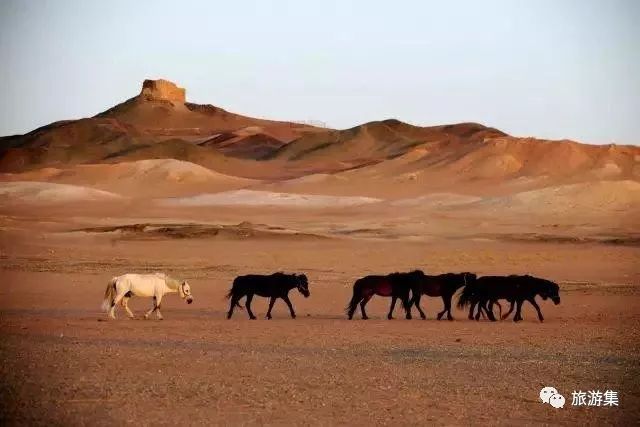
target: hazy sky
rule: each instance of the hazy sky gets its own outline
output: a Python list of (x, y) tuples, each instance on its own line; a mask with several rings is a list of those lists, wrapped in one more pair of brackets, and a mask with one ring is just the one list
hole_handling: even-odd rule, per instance
[(56, 120), (91, 116), (138, 93), (144, 78), (166, 78), (186, 87), (189, 101), (216, 105), (231, 111), (254, 116), (290, 120), (320, 120), (332, 127), (345, 128), (373, 120), (396, 118), (419, 126), (475, 120), (515, 135), (573, 139), (593, 143), (640, 143), (640, 1), (573, 0), (437, 1), (169, 1), (27, 1), (0, 0), (0, 135), (22, 133)]

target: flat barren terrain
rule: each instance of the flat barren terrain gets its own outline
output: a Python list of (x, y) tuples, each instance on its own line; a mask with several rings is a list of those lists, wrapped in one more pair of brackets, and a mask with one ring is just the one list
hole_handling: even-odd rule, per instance
[[(495, 222), (480, 230), (484, 236), (509, 232), (509, 238), (474, 237), (479, 231), (468, 219), (402, 223), (383, 210), (344, 207), (324, 212), (286, 208), (157, 209), (140, 207), (120, 208), (91, 204), (84, 207), (69, 205), (57, 208), (3, 208), (0, 307), (1, 406), (3, 424), (107, 425), (120, 424), (298, 425), (553, 424), (633, 425), (640, 417), (640, 289), (640, 252), (636, 245), (578, 239), (514, 239), (521, 230)], [(540, 302), (546, 321), (539, 323), (531, 306), (525, 305), (523, 322), (468, 321), (464, 311), (454, 310), (455, 321), (433, 320), (443, 303), (439, 298), (422, 298), (429, 320), (405, 320), (398, 306), (393, 322), (385, 319), (390, 299), (375, 297), (367, 307), (371, 319), (347, 321), (344, 311), (354, 280), (361, 276), (418, 268), (431, 273), (470, 271), (482, 274), (530, 273), (560, 282), (562, 303)], [(152, 301), (132, 298), (136, 320), (128, 320), (120, 308), (117, 321), (108, 321), (99, 308), (108, 279), (121, 273), (161, 271), (190, 280), (196, 302), (189, 306), (172, 294), (163, 303), (164, 320), (139, 320)], [(312, 294), (307, 300), (295, 290), (290, 294), (299, 317), (292, 321), (282, 300), (276, 303), (273, 321), (264, 320), (268, 300), (256, 297), (252, 306), (259, 319), (251, 322), (244, 310), (237, 310), (231, 321), (224, 318), (229, 303), (224, 297), (235, 275), (279, 271), (307, 273)], [(573, 390), (617, 390), (620, 407), (572, 407)], [(538, 395), (542, 386), (554, 386), (568, 400), (563, 410), (541, 404)], [(553, 229), (566, 237), (572, 234), (560, 226)]]

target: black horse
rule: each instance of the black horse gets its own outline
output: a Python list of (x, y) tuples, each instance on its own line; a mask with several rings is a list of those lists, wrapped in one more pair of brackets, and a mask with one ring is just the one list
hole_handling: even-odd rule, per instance
[(475, 320), (479, 319), (480, 312), (484, 310), (490, 320), (495, 321), (496, 319), (491, 309), (492, 304), (501, 299), (506, 299), (512, 303), (511, 309), (502, 317), (506, 318), (512, 311), (514, 301), (516, 306), (516, 313), (514, 317), (515, 322), (522, 320), (521, 309), (524, 301), (530, 302), (536, 310), (540, 321), (545, 320), (535, 298), (538, 294), (545, 300), (550, 298), (556, 305), (560, 304), (559, 288), (558, 284), (548, 280), (527, 275), (511, 275), (509, 276), (484, 276), (477, 279), (473, 285), (465, 287), (458, 301), (458, 307), (462, 308), (467, 305), (477, 303), (479, 311)]
[[(486, 315), (479, 301), (474, 301), (470, 302), (470, 307), (468, 317), (469, 320), (479, 320), (480, 317), (485, 318), (489, 318), (489, 315)], [(513, 310), (515, 303), (514, 299), (509, 300), (511, 305), (509, 310), (506, 314), (502, 315), (502, 306), (499, 301), (500, 300), (494, 299), (496, 300), (489, 300), (489, 310), (493, 316), (492, 307), (494, 304), (498, 307), (501, 319), (503, 320), (507, 318)], [(477, 306), (477, 311), (475, 310)]]
[(426, 275), (412, 291), (413, 294), (411, 304), (416, 306), (422, 319), (426, 319), (426, 316), (420, 306), (420, 300), (422, 295), (434, 297), (442, 296), (444, 305), (444, 309), (436, 315), (439, 321), (446, 312), (448, 320), (453, 320), (451, 312), (451, 307), (452, 297), (459, 288), (466, 286), (473, 285), (477, 278), (475, 274), (467, 272), (463, 273), (450, 273), (438, 275)]
[(353, 296), (347, 307), (348, 318), (352, 319), (359, 302), (363, 319), (369, 319), (364, 308), (373, 295), (393, 297), (387, 319), (393, 319), (393, 313), (397, 299), (400, 298), (406, 313), (406, 319), (411, 319), (411, 305), (409, 296), (411, 289), (416, 288), (418, 284), (425, 276), (423, 272), (419, 270), (406, 273), (394, 273), (386, 275), (370, 275), (356, 280), (353, 286)]
[(231, 299), (229, 310), (227, 314), (227, 319), (231, 318), (235, 307), (243, 308), (238, 302), (242, 297), (246, 296), (246, 307), (250, 319), (256, 319), (251, 309), (250, 305), (254, 295), (270, 298), (268, 311), (266, 316), (267, 320), (272, 318), (271, 313), (274, 304), (277, 298), (283, 299), (287, 305), (290, 311), (291, 317), (295, 319), (296, 315), (288, 295), (289, 291), (296, 287), (305, 298), (309, 296), (308, 281), (306, 275), (286, 274), (280, 272), (269, 275), (249, 275), (239, 276), (235, 278), (231, 289), (226, 297)]

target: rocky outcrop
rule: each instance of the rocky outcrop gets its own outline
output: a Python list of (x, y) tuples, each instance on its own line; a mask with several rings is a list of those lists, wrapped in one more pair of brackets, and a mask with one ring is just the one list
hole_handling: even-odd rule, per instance
[(179, 103), (184, 103), (186, 100), (186, 92), (184, 88), (178, 87), (175, 83), (162, 79), (157, 80), (144, 80), (140, 96), (147, 100), (154, 101), (167, 101)]

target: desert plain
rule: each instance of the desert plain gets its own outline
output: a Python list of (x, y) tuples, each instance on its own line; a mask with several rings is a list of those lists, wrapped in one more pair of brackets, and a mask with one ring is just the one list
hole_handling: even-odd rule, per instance
[[(477, 124), (419, 127), (389, 119), (339, 131), (307, 125), (247, 118), (214, 107), (186, 103), (184, 92), (168, 82), (147, 81), (139, 95), (92, 118), (55, 123), (25, 135), (2, 138), (0, 197), (0, 403), (2, 424), (106, 425), (121, 424), (294, 425), (534, 425), (631, 425), (640, 419), (640, 226), (640, 149), (632, 146), (591, 146), (574, 142), (517, 138)], [(364, 275), (421, 269), (428, 274), (469, 271), (481, 275), (531, 274), (559, 282), (562, 303), (540, 302), (546, 321), (539, 322), (532, 307), (525, 304), (523, 321), (472, 321), (457, 307), (452, 321), (434, 319), (443, 306), (441, 298), (422, 298), (428, 320), (405, 320), (399, 306), (394, 320), (386, 320), (389, 299), (375, 296), (368, 306), (369, 320), (346, 320), (345, 310), (354, 280)], [(195, 301), (189, 306), (173, 294), (163, 302), (164, 321), (141, 319), (152, 301), (133, 298), (130, 305), (138, 317), (130, 321), (121, 308), (115, 321), (99, 309), (108, 279), (124, 273), (161, 271), (190, 281)], [(254, 298), (255, 321), (240, 309), (227, 321), (228, 300), (224, 298), (236, 275), (277, 271), (307, 273), (311, 297), (290, 293), (298, 318), (291, 319), (282, 300), (276, 303), (273, 320), (264, 319), (268, 300)], [(620, 406), (573, 406), (572, 391), (617, 390)], [(555, 386), (567, 401), (564, 409), (542, 404), (538, 394), (543, 386)]]

